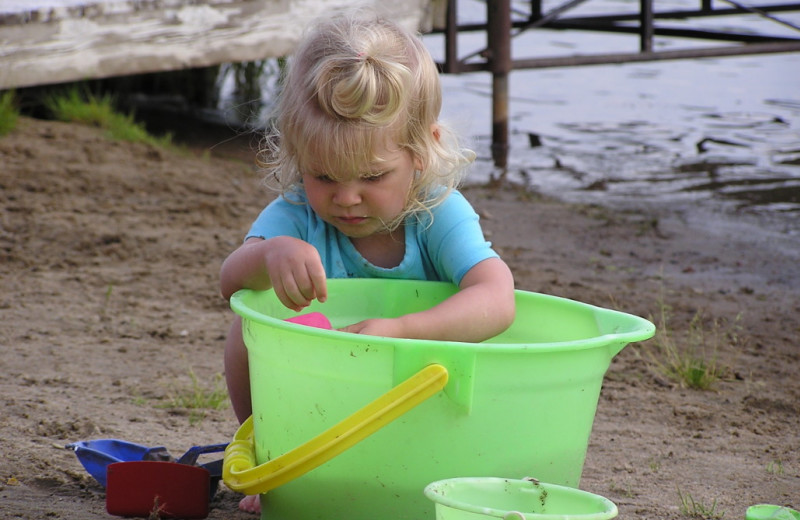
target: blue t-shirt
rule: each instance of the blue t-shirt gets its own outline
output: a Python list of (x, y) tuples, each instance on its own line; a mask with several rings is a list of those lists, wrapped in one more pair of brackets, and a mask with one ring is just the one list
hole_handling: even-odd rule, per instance
[(327, 276), (331, 278), (391, 278), (442, 281), (448, 281), (458, 285), (465, 274), (478, 263), (486, 259), (498, 256), (484, 238), (477, 214), (460, 192), (454, 190), (443, 202), (432, 210), (432, 215), (423, 213), (420, 218), (414, 216), (407, 218), (404, 224), (405, 236), (405, 255), (400, 264), (392, 268), (384, 268), (370, 263), (356, 250), (348, 237), (316, 215), (307, 202), (304, 193), (291, 195), (292, 203), (279, 196), (260, 213), (246, 237), (272, 238), (278, 236), (291, 236), (306, 241), (318, 250)]

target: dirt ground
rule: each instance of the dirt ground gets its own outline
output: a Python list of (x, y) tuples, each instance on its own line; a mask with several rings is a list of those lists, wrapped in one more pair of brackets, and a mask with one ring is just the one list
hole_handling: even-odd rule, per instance
[[(198, 386), (206, 393), (221, 386), (223, 338), (232, 314), (218, 293), (217, 270), (269, 196), (259, 185), (247, 139), (230, 142), (204, 154), (197, 150), (180, 153), (109, 140), (96, 128), (22, 118), (18, 130), (0, 140), (0, 346), (0, 397), (3, 412), (0, 433), (0, 517), (8, 519), (107, 519), (103, 489), (85, 472), (65, 443), (98, 438), (118, 438), (151, 446), (164, 445), (177, 455), (193, 445), (227, 442), (237, 426), (230, 408), (193, 412), (175, 404), (175, 397)], [(570, 205), (499, 184), (464, 190), (481, 214), (489, 237), (514, 270), (518, 288), (563, 296), (648, 317), (681, 344), (687, 344), (688, 332), (704, 333), (708, 358), (715, 352), (724, 378), (710, 390), (689, 390), (657, 371), (650, 355), (657, 351), (657, 340), (627, 346), (614, 360), (604, 382), (581, 485), (616, 502), (622, 518), (676, 519), (689, 517), (681, 511), (681, 495), (709, 518), (743, 519), (746, 507), (760, 502), (800, 507), (800, 255), (778, 248), (789, 240), (758, 239), (747, 233), (709, 235), (689, 226), (681, 216)], [(223, 487), (213, 503), (210, 519), (254, 518), (236, 510), (240, 496)], [(665, 328), (659, 317), (663, 309), (671, 311)]]

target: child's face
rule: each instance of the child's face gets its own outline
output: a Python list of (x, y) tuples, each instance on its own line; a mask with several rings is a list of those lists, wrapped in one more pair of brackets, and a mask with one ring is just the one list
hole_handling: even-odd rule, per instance
[(390, 143), (388, 146), (381, 146), (376, 155), (384, 160), (373, 165), (366, 171), (339, 181), (332, 179), (340, 175), (330, 175), (326, 172), (312, 171), (303, 174), (303, 180), (309, 203), (317, 215), (350, 238), (362, 238), (377, 234), (389, 233), (385, 225), (392, 222), (405, 210), (415, 171), (421, 168), (421, 164), (409, 152)]

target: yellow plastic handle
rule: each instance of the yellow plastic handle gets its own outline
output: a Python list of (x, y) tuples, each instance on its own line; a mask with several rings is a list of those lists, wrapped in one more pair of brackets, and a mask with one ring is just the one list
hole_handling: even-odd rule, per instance
[(380, 397), (311, 440), (277, 458), (256, 466), (254, 449), (252, 416), (242, 424), (225, 451), (223, 467), (223, 480), (230, 489), (247, 494), (265, 493), (298, 477), (326, 462), (359, 442), (443, 389), (448, 379), (447, 369), (438, 363), (427, 366)]

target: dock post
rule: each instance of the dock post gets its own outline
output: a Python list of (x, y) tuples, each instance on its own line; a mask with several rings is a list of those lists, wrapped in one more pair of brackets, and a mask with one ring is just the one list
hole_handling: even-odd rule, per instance
[(492, 158), (496, 166), (500, 168), (506, 168), (509, 148), (508, 138), (509, 134), (509, 74), (512, 68), (511, 53), (511, 31), (510, 0), (487, 0), (487, 45), (489, 50), (487, 58), (492, 77)]
[(653, 51), (654, 21), (653, 4), (653, 0), (640, 0), (640, 52), (645, 53), (649, 53)]
[(458, 31), (457, 8), (457, 0), (448, 0), (446, 10), (446, 23), (444, 31), (445, 39), (445, 59), (443, 65), (443, 72), (457, 74), (461, 71), (459, 70), (458, 51)]

